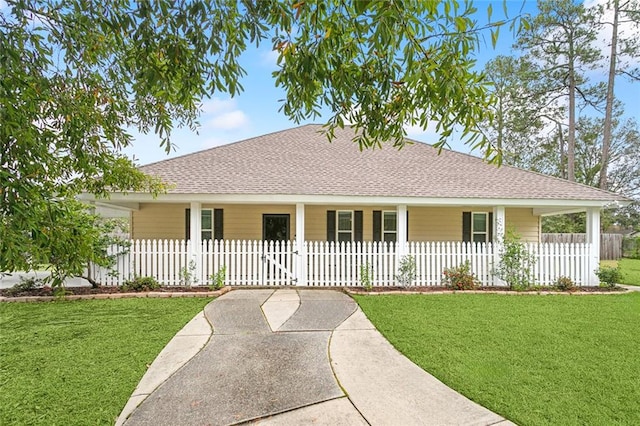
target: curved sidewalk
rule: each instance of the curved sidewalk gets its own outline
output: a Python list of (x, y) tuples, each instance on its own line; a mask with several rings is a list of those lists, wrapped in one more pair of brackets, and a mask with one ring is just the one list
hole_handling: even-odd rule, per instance
[(353, 300), (343, 293), (331, 290), (239, 290), (230, 292), (212, 302), (171, 341), (149, 368), (118, 420), (117, 425), (224, 425), (248, 423), (266, 425), (399, 425), (456, 424), (475, 425), (512, 424), (499, 416), (458, 394), (418, 367), (393, 348), (371, 324)]

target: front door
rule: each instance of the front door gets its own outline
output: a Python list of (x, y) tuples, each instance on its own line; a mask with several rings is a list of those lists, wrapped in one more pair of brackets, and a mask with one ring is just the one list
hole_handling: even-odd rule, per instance
[(263, 214), (263, 241), (288, 241), (290, 237), (290, 214)]
[(290, 214), (263, 214), (263, 275), (263, 284), (272, 285), (289, 285), (295, 280), (291, 268), (292, 262), (289, 258), (292, 254), (290, 239)]

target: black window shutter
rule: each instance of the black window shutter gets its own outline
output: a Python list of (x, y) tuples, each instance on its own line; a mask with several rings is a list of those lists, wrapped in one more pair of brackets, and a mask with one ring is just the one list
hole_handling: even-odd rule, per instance
[(223, 228), (224, 230), (223, 221), (223, 209), (214, 209), (214, 234), (213, 236), (214, 240), (223, 240), (224, 236), (223, 235)]
[(471, 242), (471, 212), (463, 212), (462, 219), (462, 236), (463, 242)]
[(488, 225), (487, 223), (488, 229), (488, 241), (486, 242), (492, 242), (493, 240), (493, 213), (489, 213), (488, 216)]
[(359, 210), (354, 212), (354, 241), (358, 242), (362, 242), (363, 240), (363, 211)]
[(374, 210), (373, 213), (373, 241), (377, 242), (382, 241), (382, 212), (378, 210)]
[(327, 241), (336, 241), (336, 211), (334, 210), (328, 210), (327, 213)]
[(185, 209), (185, 239), (188, 240), (190, 239), (190, 208), (186, 208), (188, 209)]

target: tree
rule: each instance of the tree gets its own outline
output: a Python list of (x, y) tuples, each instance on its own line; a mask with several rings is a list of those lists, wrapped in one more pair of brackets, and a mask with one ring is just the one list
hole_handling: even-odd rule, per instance
[[(0, 151), (0, 271), (29, 269), (43, 263), (53, 265), (57, 284), (92, 255), (91, 242), (94, 228), (74, 198), (83, 191), (105, 197), (109, 191), (163, 191), (163, 184), (141, 173), (120, 151), (132, 141), (127, 128), (156, 133), (167, 152), (172, 148), (170, 136), (173, 125), (195, 128), (201, 99), (221, 92), (236, 96), (242, 89), (240, 79), (245, 73), (239, 60), (249, 44), (269, 43), (279, 54), (275, 83), (287, 94), (281, 110), (295, 121), (317, 116), (324, 107), (333, 113), (325, 129), (329, 137), (348, 120), (360, 131), (357, 141), (367, 148), (387, 140), (402, 146), (405, 124), (436, 122), (444, 144), (456, 125), (461, 125), (468, 144), (485, 145), (475, 126), (486, 117), (489, 98), (481, 73), (474, 71), (473, 52), (479, 47), (479, 29), (474, 18), (477, 11), (470, 2), (416, 2), (360, 1), (297, 2), (271, 1), (176, 2), (165, 0), (131, 2), (119, 0), (8, 0), (0, 12)], [(493, 43), (504, 20), (488, 24)], [(510, 20), (516, 31), (520, 20)]]
[[(620, 120), (615, 118), (612, 122), (613, 127), (612, 136), (612, 143), (609, 150), (609, 161), (607, 165), (609, 178), (608, 185), (605, 189), (623, 194), (629, 197), (640, 197), (640, 156), (640, 131), (637, 120), (632, 119)], [(577, 127), (576, 177), (578, 182), (595, 187), (599, 187), (599, 178), (601, 170), (605, 166), (602, 162), (602, 153), (604, 142), (604, 135), (605, 119), (592, 117), (580, 117)], [(620, 108), (614, 109), (616, 117), (624, 115)]]
[[(640, 41), (636, 35), (640, 27), (640, 2), (628, 0), (612, 0), (603, 7), (598, 8), (597, 12), (600, 16), (604, 16), (606, 11), (611, 10), (613, 15), (611, 23), (604, 20), (603, 24), (611, 24), (611, 32), (609, 62), (603, 140), (601, 159), (602, 166), (599, 177), (599, 187), (605, 190), (608, 186), (608, 167), (610, 151), (612, 140), (614, 97), (614, 87), (616, 75), (624, 74), (635, 80), (640, 80), (640, 68), (630, 66), (618, 59), (619, 55), (630, 57), (637, 57), (640, 53)], [(619, 41), (620, 24), (631, 24), (630, 33)]]
[[(640, 131), (637, 120), (632, 119), (622, 121), (613, 119), (613, 143), (610, 150), (609, 174), (608, 190), (617, 192), (634, 199), (640, 198), (640, 162), (636, 159), (640, 158)], [(603, 138), (604, 118), (586, 117), (579, 118), (577, 125), (576, 164), (576, 181), (594, 187), (598, 187), (600, 171), (603, 166), (601, 157)], [(581, 213), (557, 216), (545, 217), (543, 221), (543, 232), (585, 232), (586, 215)], [(631, 206), (623, 208), (612, 208), (603, 211), (601, 218), (602, 229), (606, 229), (611, 225), (616, 224), (629, 228), (638, 227), (640, 223), (633, 221), (638, 219), (638, 208), (636, 200)], [(623, 111), (618, 107), (615, 111), (615, 116), (623, 116)]]
[(542, 62), (540, 80), (544, 79), (548, 91), (556, 95), (554, 102), (566, 97), (568, 105), (567, 178), (571, 181), (575, 181), (575, 170), (576, 104), (577, 94), (581, 96), (585, 102), (589, 102), (584, 86), (586, 81), (582, 73), (584, 67), (592, 67), (599, 57), (599, 52), (591, 44), (596, 38), (595, 26), (589, 20), (583, 5), (569, 0), (544, 0), (538, 2), (539, 14), (532, 21), (530, 29), (524, 31), (518, 40), (518, 46), (526, 51), (534, 58)]
[(494, 101), (489, 107), (492, 113), (491, 119), (482, 122), (481, 128), (485, 136), (494, 145), (495, 151), (500, 153), (502, 162), (506, 164), (548, 174), (556, 174), (561, 160), (557, 160), (556, 147), (550, 139), (556, 134), (556, 125), (562, 122), (564, 111), (549, 100), (548, 94), (538, 78), (540, 70), (537, 64), (527, 55), (518, 57), (499, 56), (488, 62), (484, 70)]

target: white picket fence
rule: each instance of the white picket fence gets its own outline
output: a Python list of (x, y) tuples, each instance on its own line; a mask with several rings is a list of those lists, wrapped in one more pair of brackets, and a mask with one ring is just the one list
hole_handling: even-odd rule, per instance
[[(396, 276), (401, 256), (413, 256), (416, 264), (416, 276), (412, 286), (441, 286), (444, 269), (460, 265), (468, 261), (474, 274), (483, 285), (505, 285), (493, 275), (494, 266), (499, 260), (498, 247), (490, 243), (428, 242), (408, 242), (400, 256), (398, 244), (379, 242), (305, 242), (304, 250), (298, 251), (293, 241), (272, 242), (239, 240), (205, 241), (196, 251), (187, 240), (132, 240), (128, 253), (118, 256), (115, 267), (110, 271), (94, 267), (94, 278), (104, 285), (119, 285), (135, 276), (151, 276), (164, 285), (207, 285), (212, 283), (212, 275), (225, 268), (225, 285), (259, 285), (272, 286), (295, 285), (299, 283), (317, 287), (362, 286), (362, 272), (368, 270), (373, 286), (397, 286)], [(540, 285), (550, 285), (560, 276), (570, 277), (577, 285), (587, 285), (597, 264), (593, 264), (590, 245), (583, 243), (546, 243), (542, 244), (527, 244), (527, 249), (537, 258), (533, 270), (533, 280)], [(111, 247), (111, 253), (122, 253), (122, 247)]]

